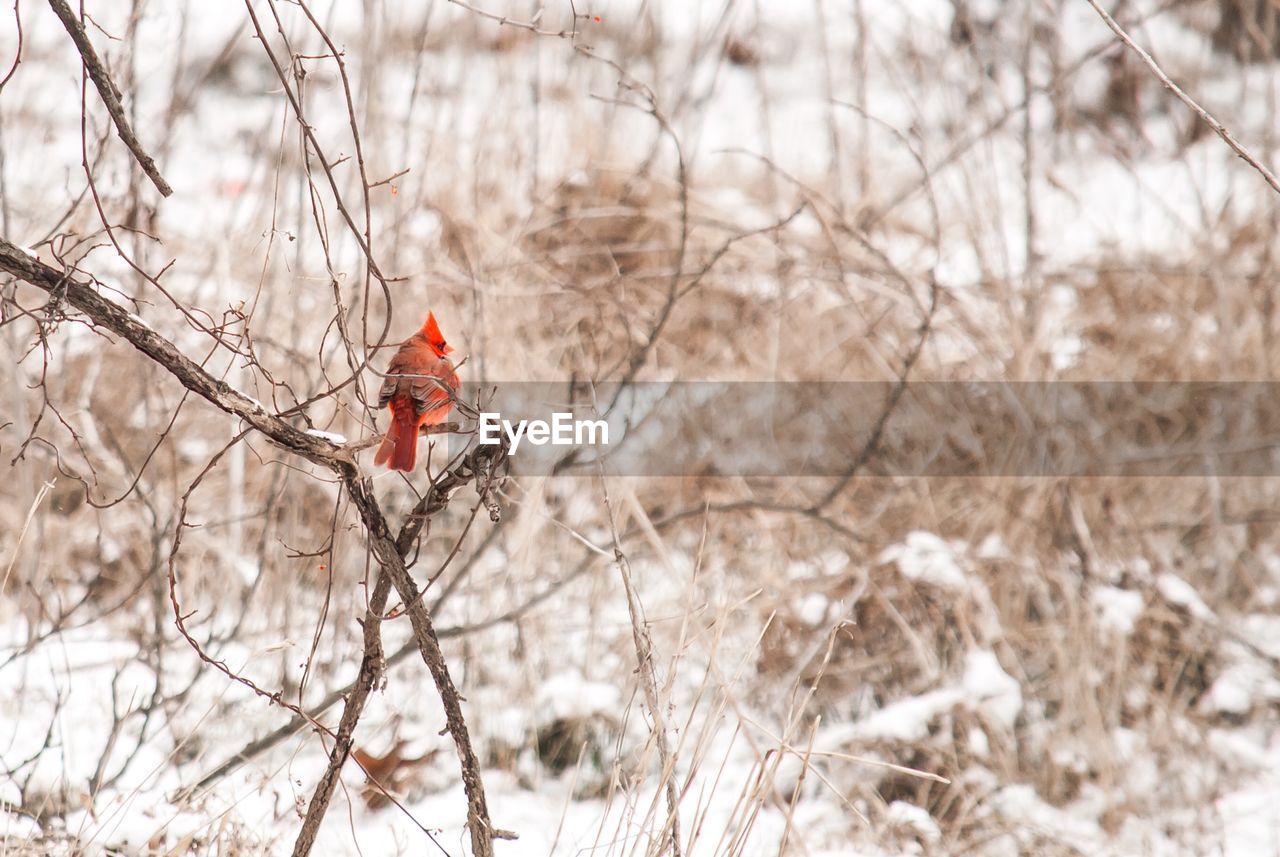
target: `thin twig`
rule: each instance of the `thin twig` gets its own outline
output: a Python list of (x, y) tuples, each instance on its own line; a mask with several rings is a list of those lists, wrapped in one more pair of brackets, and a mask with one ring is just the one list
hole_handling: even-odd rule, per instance
[(21, 63), (24, 41), (20, 5), (21, 0), (14, 0), (14, 13), (17, 43), (13, 62), (9, 70), (0, 81), (0, 92), (13, 77)]
[(49, 0), (50, 6), (63, 23), (81, 55), (82, 60), (110, 115), (120, 137), (132, 153), (144, 172), (164, 197), (172, 195), (172, 189), (159, 172), (153, 159), (143, 148), (132, 129), (121, 103), (121, 94), (107, 73), (80, 21), (65, 0)]
[(537, 35), (564, 38), (573, 38), (578, 35), (577, 26), (577, 20), (587, 16), (575, 14), (574, 26), (570, 29), (564, 29), (557, 31), (540, 29), (537, 24), (542, 14), (538, 13), (533, 21), (523, 21), (496, 14), (477, 7), (463, 0), (448, 0), (454, 5), (458, 6), (471, 13), (495, 22), (502, 26), (508, 26), (528, 31)]
[(1099, 4), (1096, 0), (1086, 0), (1094, 9), (1121, 42), (1134, 51), (1166, 88), (1201, 118), (1237, 155), (1262, 175), (1273, 190), (1280, 192), (1280, 180), (1231, 134), (1227, 128), (1171, 80), (1150, 55), (1129, 36), (1125, 31)]

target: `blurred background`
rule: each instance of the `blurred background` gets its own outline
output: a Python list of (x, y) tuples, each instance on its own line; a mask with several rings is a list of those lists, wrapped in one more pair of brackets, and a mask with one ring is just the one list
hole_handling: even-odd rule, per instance
[[(0, 234), (56, 267), (71, 266), (225, 382), (306, 428), (358, 441), (378, 433), (376, 369), (433, 309), (468, 382), (882, 381), (887, 412), (902, 381), (1272, 381), (1277, 373), (1276, 194), (1080, 2), (769, 0), (706, 2), (270, 2), (199, 4), (89, 0), (79, 11), (144, 146), (176, 192), (162, 199), (119, 139), (64, 27), (43, 1), (0, 9), (0, 93)], [(482, 761), (493, 824), (520, 834), (499, 855), (668, 853), (666, 783), (677, 784), (682, 848), (688, 854), (1280, 854), (1280, 562), (1276, 478), (1219, 475), (1212, 460), (1184, 478), (874, 477), (875, 445), (840, 450), (842, 477), (745, 479), (695, 465), (679, 478), (512, 474), (496, 526), (466, 488), (421, 539), (413, 572), (427, 593)], [(214, 659), (332, 725), (358, 666), (371, 560), (358, 518), (331, 475), (251, 434), (117, 339), (8, 275), (0, 277), (0, 854), (288, 854), (328, 751), (321, 736), (201, 661), (175, 629), (167, 575), (174, 570), (188, 627)], [(399, 801), (391, 804), (349, 763), (316, 847), (323, 854), (467, 853), (462, 785), (435, 691), (413, 649), (394, 658), (356, 733), (357, 750)], [(1106, 7), (1140, 46), (1265, 164), (1278, 152), (1280, 14), (1264, 0), (1119, 1)], [(651, 633), (664, 729), (644, 704), (627, 599), (613, 554), (616, 531)], [(374, 471), (367, 451), (359, 459), (395, 523), (428, 479)], [(383, 623), (387, 653), (398, 653), (410, 634), (404, 618)], [(675, 755), (674, 770), (657, 764), (662, 737)]]

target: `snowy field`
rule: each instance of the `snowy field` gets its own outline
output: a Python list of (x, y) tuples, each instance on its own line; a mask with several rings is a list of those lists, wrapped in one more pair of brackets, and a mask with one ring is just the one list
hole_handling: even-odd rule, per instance
[[(0, 11), (0, 100), (0, 237), (95, 287), (216, 377), (318, 439), (351, 446), (386, 426), (373, 407), (388, 352), (434, 310), (468, 381), (1272, 381), (1280, 369), (1276, 192), (1122, 46), (1088, 2), (1017, 4), (976, 0), (543, 3), (247, 0), (246, 4), (87, 0), (84, 28), (122, 94), (127, 117), (174, 193), (163, 198), (121, 141), (66, 29), (43, 0)], [(680, 478), (514, 474), (491, 498), (464, 485), (407, 552), (459, 691), (478, 758), (499, 855), (1280, 855), (1280, 477), (1222, 476), (1208, 459), (1192, 478), (922, 477), (883, 475), (873, 449), (841, 479), (746, 479), (707, 463)], [(268, 855), (294, 851), (361, 661), (363, 625), (378, 566), (352, 493), (329, 471), (270, 442), (44, 291), (0, 273), (0, 855)], [(311, 854), (472, 854), (466, 792), (438, 693), (394, 592), (380, 627), (386, 659)], [(1152, 59), (1266, 165), (1279, 154), (1280, 66), (1234, 46), (1222, 21), (1231, 3), (1141, 1), (1106, 7)], [(356, 459), (396, 532), (429, 481), (374, 468), (367, 447)], [(1261, 13), (1238, 31), (1266, 47), (1269, 22)]]

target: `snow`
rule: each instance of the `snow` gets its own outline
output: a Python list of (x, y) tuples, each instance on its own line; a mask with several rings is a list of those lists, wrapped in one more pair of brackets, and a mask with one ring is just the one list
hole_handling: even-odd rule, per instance
[(545, 722), (559, 718), (588, 719), (597, 714), (618, 711), (621, 694), (615, 685), (586, 680), (580, 673), (566, 671), (548, 678), (540, 687), (537, 702), (538, 708)]
[(309, 429), (305, 432), (311, 436), (326, 440), (336, 445), (343, 445), (347, 443), (347, 439), (343, 434), (329, 432), (316, 429)]
[(1090, 599), (1099, 616), (1099, 621), (1102, 627), (1120, 636), (1129, 636), (1133, 631), (1136, 623), (1144, 608), (1144, 599), (1140, 593), (1111, 586), (1095, 586), (1090, 591)]
[(154, 331), (152, 327), (143, 319), (139, 316), (133, 313), (128, 313), (127, 315), (130, 320), (142, 327), (150, 331)]
[[(963, 677), (957, 683), (895, 701), (851, 724), (829, 727), (824, 733), (824, 742), (834, 744), (853, 742), (886, 741), (909, 742), (918, 741), (930, 734), (931, 726), (938, 718), (961, 706), (985, 715), (993, 725), (1005, 730), (1011, 730), (1023, 707), (1021, 688), (1018, 682), (1004, 671), (993, 652), (982, 650), (973, 650), (966, 654)], [(985, 737), (976, 743), (986, 747)]]
[(966, 654), (963, 688), (969, 696), (970, 705), (981, 711), (1006, 730), (1012, 730), (1016, 720), (1022, 709), (1022, 694), (1019, 682), (1003, 670), (995, 654), (991, 651), (975, 650)]
[(1206, 605), (1194, 588), (1187, 582), (1171, 572), (1164, 572), (1157, 577), (1156, 584), (1159, 591), (1168, 601), (1188, 609), (1195, 618), (1205, 621), (1213, 621), (1215, 617), (1212, 610)]
[(1041, 799), (1031, 785), (1013, 785), (1001, 789), (994, 797), (992, 804), (997, 811), (1022, 831), (1041, 831), (1071, 845), (1083, 853), (1096, 854), (1101, 852), (1100, 846), (1104, 839), (1101, 829), (1096, 822), (1068, 811), (1054, 807)]
[(826, 619), (831, 602), (823, 593), (808, 593), (800, 602), (796, 610), (797, 617), (806, 624), (812, 626), (818, 626)]
[(1251, 614), (1243, 619), (1239, 627), (1245, 638), (1267, 656), (1274, 659), (1280, 659), (1280, 617), (1269, 611)]
[(14, 812), (0, 811), (0, 842), (5, 838), (10, 838), (14, 840), (33, 839), (39, 836), (42, 832), (39, 822), (34, 818)]
[(878, 563), (893, 563), (905, 577), (950, 590), (962, 591), (968, 589), (968, 580), (962, 563), (964, 554), (963, 545), (949, 542), (932, 533), (923, 531), (912, 531), (903, 542), (885, 549), (879, 556)]
[(1201, 704), (1204, 709), (1222, 714), (1245, 715), (1256, 706), (1272, 703), (1280, 699), (1280, 683), (1270, 665), (1256, 660), (1251, 660), (1229, 666), (1214, 681)]
[(975, 557), (984, 560), (1000, 560), (1010, 558), (1011, 554), (1004, 541), (998, 533), (990, 533), (984, 538), (975, 551)]
[(985, 731), (977, 727), (970, 729), (966, 737), (968, 750), (979, 758), (986, 759), (990, 754), (990, 741)]
[(1219, 800), (1215, 805), (1222, 824), (1223, 834), (1222, 857), (1255, 857), (1280, 853), (1280, 819), (1275, 811), (1276, 805), (1276, 792), (1265, 788), (1236, 791)]
[(926, 810), (905, 801), (894, 801), (886, 807), (885, 814), (886, 820), (889, 824), (902, 828), (909, 828), (920, 837), (923, 841), (932, 845), (938, 843), (942, 837), (942, 831)]
[(966, 699), (962, 689), (951, 687), (924, 693), (892, 703), (857, 722), (852, 729), (840, 730), (837, 735), (842, 734), (854, 740), (871, 741), (875, 740), (908, 742), (920, 740), (929, 734), (930, 724), (936, 717), (949, 711)]

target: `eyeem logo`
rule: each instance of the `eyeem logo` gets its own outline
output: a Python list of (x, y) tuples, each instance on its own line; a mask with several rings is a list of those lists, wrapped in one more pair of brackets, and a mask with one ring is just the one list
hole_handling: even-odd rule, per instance
[(477, 437), (479, 443), (492, 445), (500, 442), (503, 435), (508, 439), (510, 452), (514, 456), (523, 438), (537, 447), (548, 444), (560, 446), (609, 445), (609, 426), (605, 420), (576, 419), (572, 413), (554, 412), (550, 422), (542, 420), (520, 420), (514, 424), (509, 420), (502, 419), (498, 412), (480, 412)]

